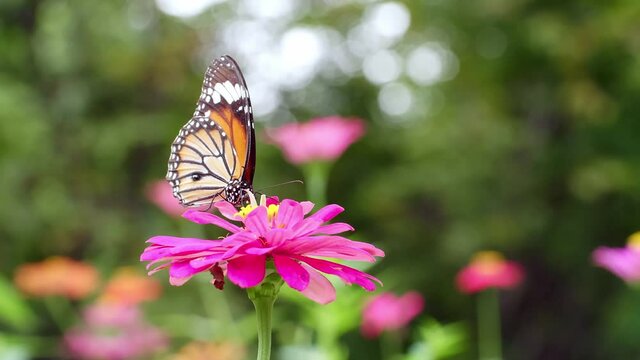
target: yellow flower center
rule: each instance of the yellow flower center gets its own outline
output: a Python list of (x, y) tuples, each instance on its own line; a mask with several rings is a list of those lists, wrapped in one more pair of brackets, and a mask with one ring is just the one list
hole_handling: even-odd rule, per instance
[(637, 231), (628, 237), (627, 244), (628, 247), (634, 250), (640, 251), (640, 231)]
[(479, 271), (485, 274), (491, 274), (497, 272), (504, 263), (504, 258), (499, 252), (493, 251), (481, 251), (474, 256), (471, 261), (472, 266), (476, 267)]
[(268, 206), (267, 209), (268, 220), (271, 221), (274, 219), (277, 214), (279, 209), (279, 205), (272, 204)]
[[(250, 204), (241, 208), (235, 215), (240, 217), (245, 218), (255, 209), (259, 207), (265, 205), (254, 205)], [(277, 214), (279, 209), (279, 205), (272, 204), (267, 207), (267, 211), (268, 221), (272, 221), (275, 217)]]
[(235, 215), (235, 216), (239, 216), (243, 218), (247, 218), (246, 217), (251, 211), (257, 207), (250, 204), (241, 208)]

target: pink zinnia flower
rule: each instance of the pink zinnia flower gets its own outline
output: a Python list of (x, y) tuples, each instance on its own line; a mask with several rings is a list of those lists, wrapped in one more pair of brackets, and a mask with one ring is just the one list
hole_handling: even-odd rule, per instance
[(147, 324), (142, 320), (140, 311), (136, 307), (122, 306), (114, 306), (102, 304), (87, 308), (84, 313), (84, 323), (67, 331), (64, 337), (65, 344), (73, 359), (102, 360), (119, 360), (144, 358), (167, 347), (167, 339), (165, 334), (158, 329)]
[(475, 255), (471, 262), (458, 273), (456, 280), (459, 290), (464, 293), (473, 293), (482, 291), (488, 288), (511, 288), (519, 284), (523, 278), (523, 270), (521, 266), (514, 262), (505, 260), (499, 252), (491, 251), (483, 251)]
[(344, 118), (336, 116), (313, 119), (305, 123), (291, 123), (272, 130), (267, 134), (271, 141), (282, 149), (287, 160), (294, 164), (302, 164), (314, 161), (329, 161), (337, 159), (349, 146), (363, 135), (365, 130), (364, 122), (357, 118)]
[(182, 215), (189, 220), (199, 224), (213, 224), (228, 231), (232, 234), (221, 240), (208, 240), (167, 236), (156, 236), (147, 241), (152, 244), (145, 249), (141, 257), (141, 261), (150, 261), (149, 267), (161, 263), (150, 274), (169, 267), (170, 283), (174, 285), (182, 285), (194, 275), (201, 272), (210, 272), (213, 276), (213, 284), (222, 289), (224, 272), (231, 282), (243, 288), (255, 287), (265, 279), (267, 260), (272, 261), (276, 271), (287, 285), (318, 303), (327, 304), (335, 299), (335, 289), (322, 273), (338, 276), (347, 284), (356, 284), (369, 291), (376, 289), (375, 282), (381, 283), (375, 277), (350, 267), (318, 258), (323, 257), (350, 260), (374, 262), (376, 256), (384, 256), (384, 252), (370, 244), (349, 240), (336, 234), (352, 230), (351, 226), (345, 223), (323, 224), (343, 212), (343, 208), (337, 205), (329, 205), (305, 218), (314, 204), (286, 199), (279, 204), (268, 205), (263, 197), (260, 205), (248, 205), (239, 212), (228, 202), (219, 202), (214, 205), (227, 219), (241, 223), (237, 225), (210, 213), (189, 210)]
[(409, 292), (401, 296), (397, 296), (391, 293), (383, 293), (375, 297), (368, 302), (363, 311), (363, 319), (361, 329), (363, 335), (370, 338), (379, 336), (383, 331), (390, 330), (398, 330), (407, 326), (411, 320), (422, 312), (424, 305), (424, 299), (418, 292)]
[(627, 245), (621, 248), (599, 247), (593, 253), (593, 260), (595, 264), (610, 271), (627, 282), (632, 283), (636, 283), (640, 282), (640, 230), (631, 235), (628, 239)]
[(147, 199), (169, 215), (177, 217), (181, 215), (185, 210), (185, 209), (174, 196), (171, 186), (166, 180), (159, 180), (149, 183), (146, 187), (145, 192)]

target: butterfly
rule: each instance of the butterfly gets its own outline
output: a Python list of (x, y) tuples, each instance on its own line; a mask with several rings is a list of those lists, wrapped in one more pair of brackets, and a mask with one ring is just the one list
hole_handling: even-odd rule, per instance
[(255, 169), (255, 135), (252, 108), (246, 83), (238, 65), (232, 57), (226, 55), (212, 60), (206, 71), (201, 93), (193, 116), (180, 130), (172, 145), (166, 178), (171, 184), (174, 196), (185, 206), (203, 206), (224, 199), (237, 207), (248, 201), (248, 191), (253, 192), (252, 186)]

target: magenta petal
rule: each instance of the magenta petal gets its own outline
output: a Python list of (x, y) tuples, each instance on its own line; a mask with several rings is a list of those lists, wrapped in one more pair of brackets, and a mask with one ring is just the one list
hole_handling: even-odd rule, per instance
[(220, 253), (221, 254), (217, 254), (208, 256), (199, 257), (190, 261), (188, 264), (194, 268), (208, 268), (214, 264), (222, 260), (224, 254)]
[(327, 278), (307, 264), (301, 263), (300, 265), (309, 273), (310, 277), (309, 284), (301, 293), (308, 298), (320, 304), (327, 304), (334, 301), (336, 297), (336, 292), (334, 287)]
[(253, 210), (249, 213), (244, 221), (245, 227), (248, 230), (260, 236), (264, 236), (268, 231), (269, 227), (267, 216), (267, 209), (263, 206), (259, 206)]
[(302, 221), (304, 217), (303, 210), (299, 203), (288, 199), (284, 199), (279, 206), (277, 215), (275, 221), (276, 227), (282, 228), (294, 226), (295, 225)]
[(266, 261), (266, 257), (257, 255), (246, 255), (228, 261), (227, 266), (227, 275), (230, 281), (242, 288), (249, 288), (257, 285), (265, 278)]
[(228, 249), (225, 253), (223, 257), (225, 259), (233, 258), (237, 255), (244, 255), (247, 249), (258, 248), (262, 248), (264, 247), (261, 241), (255, 239), (254, 241), (238, 243), (238, 244)]
[(175, 286), (181, 286), (189, 280), (190, 280), (191, 277), (177, 278), (170, 276), (169, 281), (170, 285)]
[(188, 238), (169, 236), (155, 236), (150, 238), (146, 242), (148, 243), (167, 246), (172, 246), (181, 245), (187, 243), (207, 243), (212, 240), (199, 239), (195, 238)]
[(249, 248), (245, 250), (244, 251), (245, 254), (254, 255), (265, 255), (271, 253), (274, 249), (275, 251), (276, 247), (267, 247), (269, 248), (261, 247), (252, 247), (254, 248)]
[(301, 201), (300, 204), (303, 210), (303, 214), (306, 216), (309, 212), (310, 213), (314, 206), (314, 203), (313, 203), (309, 201)]
[(374, 291), (376, 287), (374, 281), (381, 283), (378, 279), (368, 274), (347, 266), (329, 261), (301, 256), (295, 258), (306, 263), (319, 271), (337, 276), (348, 284), (356, 284), (368, 291)]
[(297, 237), (301, 237), (309, 235), (316, 232), (316, 230), (321, 226), (322, 222), (316, 219), (309, 217), (296, 225), (292, 227), (293, 236)]
[(231, 232), (237, 232), (241, 230), (238, 226), (234, 225), (223, 219), (219, 217), (212, 214), (191, 209), (186, 211), (183, 215), (186, 219), (198, 224), (210, 224), (215, 225)]
[(242, 217), (238, 215), (238, 211), (232, 204), (227, 201), (223, 200), (224, 201), (218, 201), (213, 204), (223, 216), (230, 220), (241, 221)]
[(264, 237), (267, 242), (270, 246), (279, 246), (292, 237), (293, 235), (291, 231), (286, 229), (273, 229), (268, 232)]
[(324, 207), (319, 210), (308, 218), (311, 219), (315, 219), (320, 221), (325, 222), (329, 221), (344, 211), (344, 209), (340, 206), (335, 204), (331, 204)]
[(298, 262), (287, 257), (274, 255), (274, 263), (277, 271), (288, 285), (292, 288), (298, 291), (302, 291), (306, 289), (309, 284), (310, 278), (310, 274)]
[(317, 234), (325, 234), (330, 235), (337, 234), (348, 231), (353, 231), (354, 229), (352, 226), (346, 223), (334, 223), (332, 224), (324, 225), (317, 228), (315, 232)]
[(265, 204), (268, 208), (269, 205), (279, 205), (280, 201), (278, 196), (271, 196), (266, 198)]
[(339, 259), (374, 262), (375, 260), (374, 256), (384, 256), (383, 252), (372, 245), (367, 243), (352, 241), (339, 236), (311, 236), (289, 241), (282, 246), (282, 250), (289, 253), (315, 257), (316, 256), (327, 257)]
[(189, 263), (189, 261), (181, 261), (172, 263), (169, 270), (169, 274), (171, 277), (180, 278), (188, 277), (192, 276), (203, 270), (193, 268)]

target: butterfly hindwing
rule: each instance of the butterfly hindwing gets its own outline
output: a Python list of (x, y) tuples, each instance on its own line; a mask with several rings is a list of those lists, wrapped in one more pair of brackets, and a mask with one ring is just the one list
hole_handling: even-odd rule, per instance
[(184, 206), (196, 206), (205, 205), (224, 198), (236, 204), (242, 197), (242, 189), (251, 189), (255, 164), (255, 139), (252, 112), (249, 96), (245, 81), (238, 66), (230, 56), (224, 56), (212, 61), (206, 72), (201, 94), (192, 119), (183, 126), (173, 143), (168, 169), (167, 177), (173, 188), (174, 195)]

